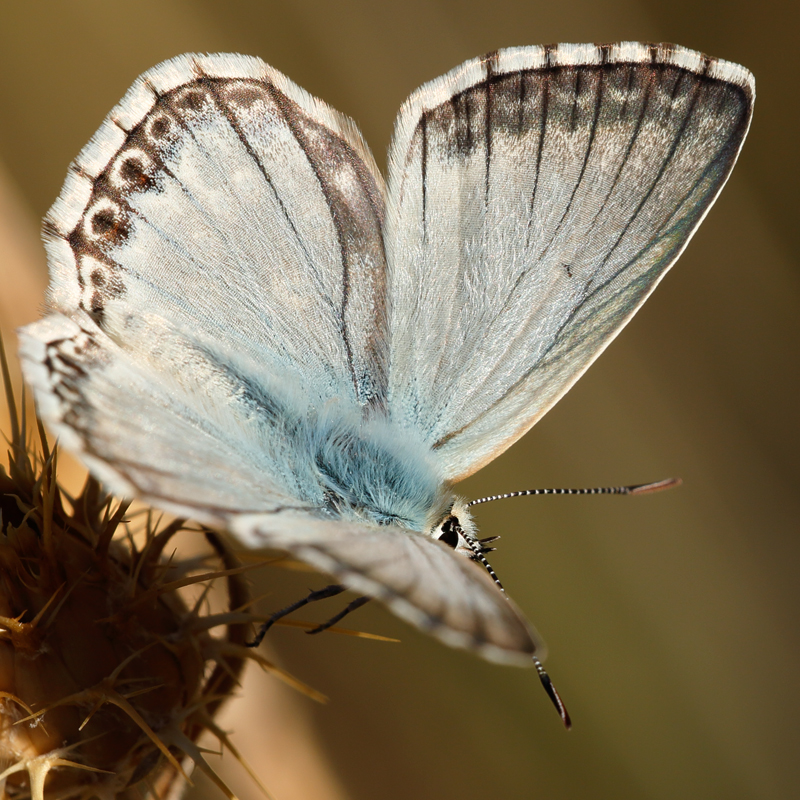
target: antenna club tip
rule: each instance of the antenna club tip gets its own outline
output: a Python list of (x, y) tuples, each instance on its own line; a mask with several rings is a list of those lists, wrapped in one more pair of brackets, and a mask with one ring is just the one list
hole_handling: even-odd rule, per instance
[(560, 716), (566, 730), (571, 730), (572, 725), (570, 716), (560, 696), (538, 658), (533, 655), (533, 661), (541, 682), (547, 694)]
[(629, 494), (634, 495), (653, 493), (662, 491), (678, 487), (684, 482), (680, 477), (674, 477), (651, 483), (634, 486), (630, 488)]

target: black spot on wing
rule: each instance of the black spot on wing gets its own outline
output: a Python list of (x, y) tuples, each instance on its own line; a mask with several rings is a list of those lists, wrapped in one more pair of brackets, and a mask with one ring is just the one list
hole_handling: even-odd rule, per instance
[(180, 95), (176, 98), (176, 104), (180, 107), (192, 112), (198, 112), (202, 110), (203, 106), (207, 99), (205, 94), (197, 89), (192, 88), (187, 90), (183, 90)]
[(226, 106), (242, 109), (248, 109), (257, 103), (269, 98), (269, 92), (264, 84), (241, 79), (226, 81), (215, 81), (218, 88), (217, 95), (218, 100), (224, 90), (224, 102)]
[(131, 156), (124, 159), (119, 169), (120, 176), (131, 189), (132, 191), (152, 189), (155, 184), (152, 174), (148, 174), (147, 169), (141, 159), (134, 156)]
[(169, 135), (173, 121), (167, 115), (159, 114), (153, 118), (150, 124), (150, 132), (154, 139), (158, 141), (164, 139)]
[(101, 269), (96, 268), (90, 272), (90, 280), (93, 286), (99, 290), (102, 290), (107, 285), (107, 277)]
[(108, 242), (119, 243), (127, 238), (129, 230), (128, 221), (120, 209), (106, 206), (92, 213), (89, 221), (92, 233)]

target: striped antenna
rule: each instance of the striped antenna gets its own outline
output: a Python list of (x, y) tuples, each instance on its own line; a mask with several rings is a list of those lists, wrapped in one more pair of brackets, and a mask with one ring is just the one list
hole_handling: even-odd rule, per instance
[[(533, 661), (542, 684), (548, 696), (558, 712), (567, 730), (571, 729), (571, 720), (565, 705), (547, 673), (538, 658), (534, 654)], [(486, 549), (482, 547), (482, 540), (472, 540), (468, 535), (465, 539), (467, 544), (472, 551), (472, 559), (479, 562), (485, 567), (500, 590), (507, 597), (504, 588), (490, 565), (483, 554)], [(490, 537), (490, 542), (500, 537)]]
[(679, 478), (671, 478), (651, 483), (628, 486), (573, 489), (568, 488), (554, 489), (537, 489), (511, 492), (472, 500), (467, 505), (469, 507), (493, 501), (517, 497), (540, 495), (597, 495), (602, 494), (637, 495), (657, 492), (679, 486), (683, 481)]
[[(541, 682), (548, 696), (558, 712), (566, 729), (571, 730), (571, 720), (565, 705), (547, 673), (538, 658), (534, 655), (532, 659)], [(484, 556), (479, 541), (472, 541), (469, 537), (465, 537), (466, 541), (472, 552), (473, 560), (478, 561), (486, 568), (500, 590), (507, 597), (504, 589), (496, 574)]]
[[(651, 483), (627, 486), (572, 489), (538, 489), (513, 492), (476, 499), (468, 503), (470, 507), (492, 501), (517, 497), (539, 495), (584, 495), (607, 494), (630, 495), (653, 493), (675, 487), (683, 482), (678, 478), (671, 478)], [(559, 694), (538, 658), (534, 654), (533, 662), (543, 687), (560, 716), (567, 731), (571, 728), (570, 716)], [(464, 537), (472, 552), (473, 560), (480, 562), (487, 570), (501, 591), (505, 591), (497, 576), (483, 554), (493, 549), (484, 546), (500, 537), (491, 537), (487, 539), (474, 541), (469, 537)]]
[[(473, 541), (470, 537), (465, 536), (464, 538), (467, 544), (472, 551), (472, 559), (481, 563), (486, 569), (500, 590), (505, 594), (505, 589), (491, 566), (483, 554), (484, 552), (480, 542)], [(495, 539), (500, 537), (491, 537)], [(495, 548), (486, 548), (492, 550)]]

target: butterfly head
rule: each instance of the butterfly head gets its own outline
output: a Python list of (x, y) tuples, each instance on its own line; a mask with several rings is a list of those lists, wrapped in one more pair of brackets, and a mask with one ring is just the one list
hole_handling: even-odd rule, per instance
[(503, 590), (502, 585), (485, 557), (485, 553), (492, 552), (495, 548), (485, 546), (490, 542), (497, 540), (498, 536), (490, 537), (486, 539), (479, 539), (477, 535), (477, 527), (464, 500), (456, 499), (449, 510), (431, 532), (432, 537), (442, 542), (450, 547), (455, 551), (484, 566), (490, 574), (499, 588)]
[(475, 549), (480, 547), (477, 537), (477, 528), (464, 503), (456, 500), (450, 509), (434, 528), (431, 533), (432, 537), (442, 542), (458, 552), (469, 557), (473, 557)]

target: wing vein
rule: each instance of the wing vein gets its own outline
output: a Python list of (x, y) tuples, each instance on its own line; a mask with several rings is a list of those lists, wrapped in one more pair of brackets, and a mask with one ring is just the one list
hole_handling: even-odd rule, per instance
[[(539, 134), (537, 146), (536, 162), (534, 183), (530, 198), (526, 236), (526, 251), (530, 246), (530, 238), (533, 225), (533, 215), (541, 168), (542, 155), (548, 115), (549, 105), (550, 82), (552, 76), (549, 69), (542, 74), (542, 108), (539, 127)], [(549, 50), (548, 52), (548, 66), (549, 64)]]
[[(223, 101), (218, 92), (214, 81), (207, 79), (210, 93), (213, 98), (218, 109), (226, 120), (246, 151), (257, 167), (271, 191), (300, 248), (303, 253), (308, 266), (312, 273), (316, 272), (315, 266), (307, 247), (273, 182), (263, 162), (253, 148), (230, 109)], [(266, 84), (269, 90), (272, 84)]]
[(285, 97), (271, 82), (267, 87), (273, 101), (283, 116), (288, 127), (305, 157), (317, 180), (325, 200), (336, 233), (342, 272), (342, 298), (341, 305), (336, 314), (342, 339), (345, 349), (347, 363), (355, 396), (359, 397), (359, 386), (355, 368), (353, 350), (347, 330), (347, 318), (346, 311), (350, 295), (349, 251), (342, 227), (342, 222), (335, 210), (329, 187), (323, 178), (318, 166), (311, 157), (308, 142), (304, 139), (297, 121), (293, 116)]
[[(626, 223), (612, 246), (595, 272), (595, 275), (604, 268), (614, 253), (629, 229), (637, 219), (641, 211), (648, 201), (665, 172), (672, 159), (677, 151), (680, 142), (691, 118), (699, 95), (699, 83), (694, 85), (692, 97), (686, 114), (667, 154), (654, 180), (642, 199), (637, 206), (632, 216)], [(683, 80), (685, 74), (681, 74), (677, 82)]]
[[(596, 136), (596, 132), (600, 114), (602, 102), (603, 86), (605, 78), (605, 71), (601, 70), (596, 92), (594, 112), (590, 128), (586, 151), (579, 173), (578, 178), (572, 191), (569, 200), (549, 241), (538, 258), (539, 262), (543, 261), (560, 232), (572, 206), (576, 195), (584, 178)], [(575, 129), (576, 122), (575, 118), (578, 99), (577, 87), (579, 82), (576, 80), (576, 94), (573, 109), (572, 129)]]

